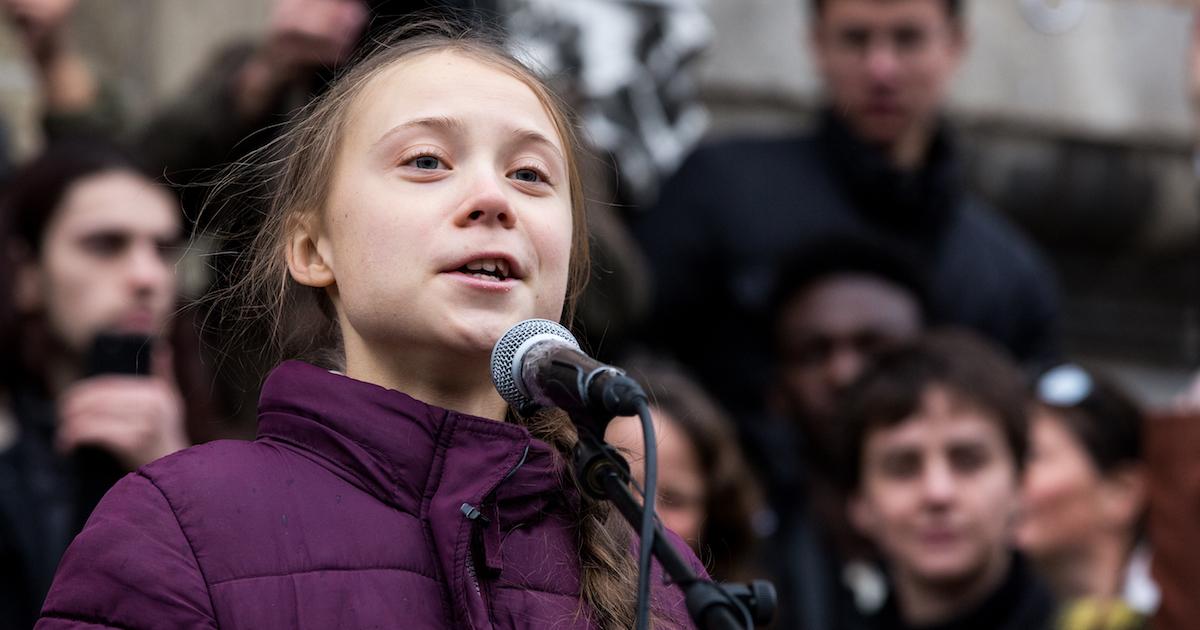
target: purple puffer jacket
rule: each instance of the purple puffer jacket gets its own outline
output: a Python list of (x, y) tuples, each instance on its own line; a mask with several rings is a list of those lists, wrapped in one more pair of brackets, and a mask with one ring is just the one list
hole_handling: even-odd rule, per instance
[[(429, 406), (400, 393), (294, 361), (277, 367), (262, 388), (259, 437), (253, 442), (217, 442), (195, 447), (145, 466), (116, 485), (97, 508), (62, 560), (37, 628), (223, 628), (227, 629), (440, 628), (590, 628), (589, 612), (581, 606), (578, 549), (571, 528), (572, 498), (560, 487), (558, 454), (520, 427)], [(653, 602), (664, 627), (690, 627), (680, 590), (655, 578)]]

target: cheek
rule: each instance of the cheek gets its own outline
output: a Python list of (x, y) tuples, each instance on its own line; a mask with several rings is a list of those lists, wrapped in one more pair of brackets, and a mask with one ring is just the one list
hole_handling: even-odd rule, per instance
[(538, 304), (539, 316), (554, 320), (559, 319), (564, 304), (569, 281), (572, 245), (571, 231), (572, 227), (569, 211), (565, 209), (566, 219), (547, 220), (534, 225), (531, 230), (531, 235), (538, 253), (540, 268), (541, 280), (537, 298)]
[(998, 472), (992, 477), (976, 492), (968, 492), (967, 496), (973, 500), (972, 508), (974, 518), (990, 532), (1003, 532), (1005, 536), (1010, 534), (1022, 500), (1021, 489), (1012, 474), (1006, 470), (1002, 473)]
[(73, 253), (49, 254), (55, 262), (44, 274), (43, 291), (46, 314), (54, 333), (74, 351), (83, 352), (93, 336), (118, 316), (124, 301), (116, 275), (93, 262)]
[(673, 506), (659, 510), (665, 526), (689, 543), (696, 541), (699, 537), (702, 515), (700, 510), (695, 508)]
[(912, 519), (920, 513), (920, 491), (914, 484), (896, 483), (878, 484), (871, 492), (870, 510), (877, 520), (877, 525), (885, 531), (904, 531), (910, 527)]
[(1089, 486), (1094, 485), (1086, 471), (1071, 459), (1057, 456), (1044, 458), (1033, 463), (1029, 468), (1023, 490), (1023, 497), (1029, 510), (1035, 514), (1063, 511), (1077, 503), (1087, 494)]

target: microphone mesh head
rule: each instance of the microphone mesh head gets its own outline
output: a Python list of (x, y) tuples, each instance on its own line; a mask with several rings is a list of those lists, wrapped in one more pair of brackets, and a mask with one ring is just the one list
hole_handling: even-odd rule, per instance
[(530, 319), (519, 322), (509, 329), (495, 344), (491, 357), (491, 371), (493, 383), (500, 394), (508, 403), (519, 410), (525, 409), (533, 402), (523, 391), (523, 386), (519, 383), (520, 357), (530, 346), (525, 343), (536, 337), (557, 337), (578, 350), (579, 344), (568, 329), (556, 322), (543, 319)]

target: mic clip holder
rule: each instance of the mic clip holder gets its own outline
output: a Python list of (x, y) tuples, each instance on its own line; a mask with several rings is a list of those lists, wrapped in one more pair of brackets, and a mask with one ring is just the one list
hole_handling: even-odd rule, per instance
[[(690, 617), (700, 630), (724, 630), (749, 629), (769, 623), (774, 615), (777, 605), (774, 587), (768, 581), (756, 580), (749, 584), (719, 584), (710, 580), (701, 579), (664, 535), (660, 524), (655, 522), (652, 552), (672, 581), (682, 588)], [(590, 417), (580, 418), (580, 411), (573, 411), (569, 414), (581, 430), (573, 453), (575, 474), (579, 485), (588, 496), (596, 500), (607, 500), (613, 503), (635, 532), (640, 532), (642, 517), (641, 506), (630, 488), (631, 481), (629, 465), (615, 448), (599, 439), (589, 427), (595, 426), (595, 419)], [(603, 420), (599, 425), (606, 426), (609, 420)]]

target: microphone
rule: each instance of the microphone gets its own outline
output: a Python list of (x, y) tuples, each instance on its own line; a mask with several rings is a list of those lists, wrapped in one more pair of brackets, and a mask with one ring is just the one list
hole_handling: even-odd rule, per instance
[(598, 362), (581, 351), (578, 342), (566, 328), (555, 322), (542, 319), (529, 319), (514, 325), (495, 344), (491, 358), (491, 370), (493, 383), (503, 398), (523, 415), (528, 415), (542, 408), (551, 407), (566, 410), (578, 423), (581, 415), (590, 421), (589, 427), (602, 439), (604, 426), (616, 415), (637, 415), (639, 402), (646, 403), (647, 397), (641, 386), (620, 369)]

